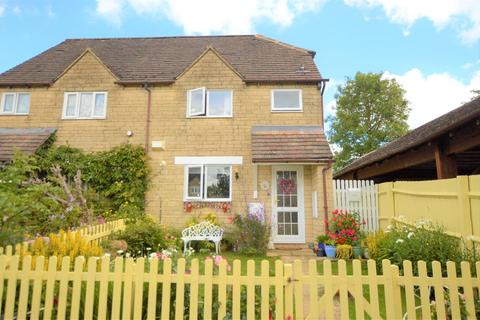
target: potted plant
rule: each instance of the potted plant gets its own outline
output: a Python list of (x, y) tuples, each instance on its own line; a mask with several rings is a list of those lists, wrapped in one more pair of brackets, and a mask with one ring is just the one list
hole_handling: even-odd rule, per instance
[(325, 256), (325, 241), (326, 241), (330, 238), (326, 235), (319, 235), (316, 240), (317, 240), (318, 251), (317, 252), (317, 256)]
[(336, 255), (338, 259), (348, 260), (349, 259), (352, 257), (352, 246), (348, 244), (344, 244), (342, 245), (338, 245), (336, 248)]
[(363, 250), (363, 249), (361, 246), (360, 240), (357, 240), (352, 242), (352, 254), (354, 259), (358, 259), (362, 258)]
[(329, 239), (324, 242), (325, 246), (325, 253), (327, 257), (331, 258), (335, 258), (336, 256), (336, 241), (333, 239)]

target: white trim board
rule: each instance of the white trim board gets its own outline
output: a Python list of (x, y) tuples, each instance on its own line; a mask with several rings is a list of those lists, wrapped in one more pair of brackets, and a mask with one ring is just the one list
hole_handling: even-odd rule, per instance
[(243, 164), (243, 156), (207, 156), (203, 157), (199, 156), (180, 156), (175, 158), (175, 165), (204, 165), (208, 164), (213, 165), (217, 164), (232, 165), (239, 165)]

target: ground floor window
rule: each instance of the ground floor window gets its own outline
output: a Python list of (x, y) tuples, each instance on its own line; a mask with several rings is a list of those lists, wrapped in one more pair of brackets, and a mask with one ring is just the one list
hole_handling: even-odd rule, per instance
[(185, 192), (184, 200), (224, 201), (231, 201), (232, 192), (231, 191), (232, 183), (231, 185), (232, 165), (222, 165), (216, 164), (214, 165), (187, 165), (185, 168), (185, 184), (184, 188)]

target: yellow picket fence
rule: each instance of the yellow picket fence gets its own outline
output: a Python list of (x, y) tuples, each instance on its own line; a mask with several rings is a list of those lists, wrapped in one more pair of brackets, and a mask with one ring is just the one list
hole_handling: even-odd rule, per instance
[[(125, 222), (124, 219), (119, 219), (117, 220), (111, 221), (104, 223), (94, 225), (90, 225), (82, 227), (74, 231), (79, 233), (85, 240), (92, 243), (99, 244), (102, 240), (106, 238), (112, 233), (116, 231), (124, 230), (125, 226)], [(30, 247), (32, 243), (27, 241), (12, 246), (0, 247), (0, 254), (4, 254), (11, 255), (15, 253), (28, 252)]]
[(385, 260), (380, 271), (371, 259), (362, 266), (359, 260), (353, 261), (351, 269), (347, 268), (347, 263), (341, 259), (336, 266), (329, 259), (322, 262), (311, 260), (303, 267), (301, 260), (288, 265), (278, 260), (271, 266), (268, 261), (263, 261), (257, 266), (253, 260), (248, 261), (244, 272), (240, 260), (234, 260), (231, 270), (224, 259), (217, 267), (210, 258), (203, 263), (196, 259), (187, 265), (183, 258), (172, 264), (172, 260), (117, 258), (111, 261), (109, 257), (91, 258), (85, 262), (83, 257), (76, 258), (72, 268), (68, 257), (63, 257), (61, 270), (57, 269), (57, 257), (50, 257), (47, 262), (43, 257), (36, 257), (34, 266), (30, 256), (25, 256), (20, 262), (20, 257), (1, 255), (0, 260), (0, 318), (9, 319), (65, 319), (143, 319), (244, 319), (335, 319), (363, 318), (410, 319), (431, 319), (433, 311), (439, 319), (459, 319), (463, 317), (476, 319), (475, 302), (478, 298), (480, 286), (480, 261), (471, 270), (468, 262), (462, 262), (460, 272), (451, 261), (443, 271), (439, 262), (432, 263), (433, 274), (428, 276), (426, 263), (420, 261), (415, 269), (418, 273), (414, 274), (412, 263), (405, 260), (402, 275), (398, 267)]

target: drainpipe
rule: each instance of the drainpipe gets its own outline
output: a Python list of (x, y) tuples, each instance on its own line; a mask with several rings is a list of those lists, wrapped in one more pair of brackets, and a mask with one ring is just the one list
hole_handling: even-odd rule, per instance
[(330, 161), (326, 164), (328, 165), (322, 169), (323, 190), (324, 210), (324, 219), (328, 220), (328, 211), (329, 211), (327, 199), (327, 171), (332, 168), (332, 161)]
[(151, 87), (150, 89), (148, 82), (144, 83), (143, 87), (147, 92), (148, 96), (147, 97), (147, 113), (146, 118), (145, 137), (145, 145), (144, 150), (145, 148), (145, 153), (148, 153), (149, 147), (150, 133), (151, 113)]

